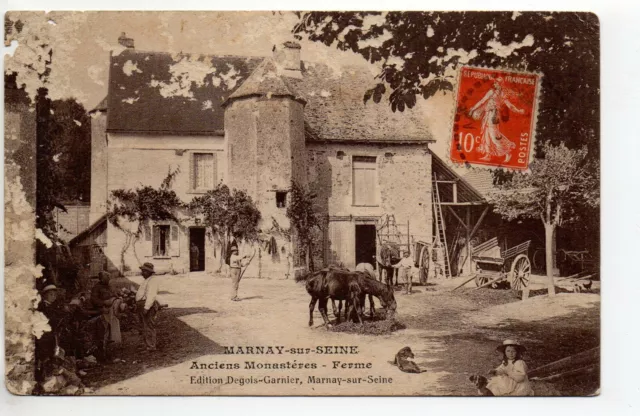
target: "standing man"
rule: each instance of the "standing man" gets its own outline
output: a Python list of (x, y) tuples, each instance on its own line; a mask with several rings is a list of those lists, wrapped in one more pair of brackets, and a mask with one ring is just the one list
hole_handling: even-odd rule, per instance
[(199, 250), (196, 244), (192, 243), (191, 245), (190, 252), (191, 267), (191, 271), (199, 271)]
[(233, 301), (237, 301), (241, 300), (237, 297), (241, 276), (241, 268), (247, 264), (243, 261), (248, 257), (248, 255), (242, 256), (239, 255), (239, 251), (237, 246), (232, 246), (231, 250), (230, 263), (230, 268), (232, 281), (233, 295), (231, 299)]
[(135, 297), (143, 326), (143, 335), (147, 351), (155, 351), (157, 342), (156, 327), (156, 316), (159, 305), (157, 301), (157, 296), (159, 288), (159, 283), (158, 279), (154, 274), (154, 264), (147, 262), (140, 267), (144, 280), (138, 289)]
[(403, 250), (403, 258), (399, 262), (391, 266), (394, 268), (399, 269), (399, 279), (401, 283), (405, 283), (405, 294), (412, 294), (412, 279), (411, 270), (413, 266), (413, 262), (411, 258), (408, 250)]
[(435, 277), (438, 278), (444, 275), (444, 252), (441, 245), (439, 241), (436, 240), (433, 247), (432, 254), (432, 258), (434, 265), (434, 269)]

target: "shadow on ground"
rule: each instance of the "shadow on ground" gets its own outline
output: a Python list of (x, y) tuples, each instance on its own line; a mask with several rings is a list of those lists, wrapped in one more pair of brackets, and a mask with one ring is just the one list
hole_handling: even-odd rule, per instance
[(124, 361), (105, 364), (89, 370), (83, 380), (88, 387), (97, 388), (131, 378), (153, 370), (169, 367), (207, 354), (221, 354), (224, 350), (222, 346), (206, 337), (180, 320), (180, 317), (195, 314), (214, 314), (218, 312), (207, 308), (199, 307), (193, 308), (171, 308), (162, 310), (159, 314), (157, 327), (158, 343), (158, 350), (150, 353), (145, 351), (143, 339), (137, 328), (126, 328), (122, 335), (124, 340), (120, 347), (112, 349), (112, 358), (118, 358)]
[[(445, 345), (444, 351), (434, 353), (433, 357), (438, 359), (430, 364), (433, 371), (442, 371), (450, 373), (442, 379), (442, 385), (451, 387), (442, 394), (463, 395), (477, 395), (477, 391), (467, 378), (474, 373), (483, 375), (500, 364), (502, 357), (495, 349), (504, 339), (518, 339), (529, 348), (524, 358), (530, 371), (549, 363), (600, 346), (600, 307), (585, 308), (576, 306), (569, 315), (539, 321), (527, 322), (507, 319), (498, 327), (471, 327), (463, 322), (463, 314), (474, 312), (450, 309), (434, 310), (431, 316), (408, 318), (403, 320), (409, 328), (454, 330), (454, 334), (424, 337), (426, 341), (439, 341)], [(599, 371), (588, 374), (582, 374), (561, 379), (549, 384), (562, 396), (583, 396), (592, 394), (599, 388), (600, 382)], [(494, 291), (493, 296), (488, 302), (493, 303), (499, 299), (506, 300), (515, 295), (510, 291)], [(539, 390), (537, 394), (548, 394)]]

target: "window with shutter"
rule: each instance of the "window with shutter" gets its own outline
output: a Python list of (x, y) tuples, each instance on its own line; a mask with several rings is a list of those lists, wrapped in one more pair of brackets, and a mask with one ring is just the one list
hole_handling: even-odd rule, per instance
[(180, 254), (180, 243), (179, 245), (180, 232), (179, 227), (176, 225), (171, 225), (171, 240), (169, 248), (170, 255), (173, 257), (178, 257)]
[(191, 160), (191, 173), (190, 177), (191, 185), (191, 190), (194, 192), (205, 192), (214, 188), (217, 182), (217, 159), (215, 153), (193, 153)]
[(170, 225), (155, 225), (153, 228), (153, 257), (170, 257), (170, 248), (171, 244), (170, 239)]
[(379, 203), (378, 193), (379, 193), (378, 185), (376, 157), (364, 156), (354, 156), (352, 165), (353, 173), (353, 205), (366, 206), (377, 206)]

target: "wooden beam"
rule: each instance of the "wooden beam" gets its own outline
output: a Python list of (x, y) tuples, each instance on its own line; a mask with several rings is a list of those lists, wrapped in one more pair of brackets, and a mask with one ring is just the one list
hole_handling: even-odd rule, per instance
[(469, 238), (471, 239), (480, 226), (489, 209), (489, 206), (486, 206), (484, 210), (478, 220), (476, 224), (470, 234)]
[(472, 277), (462, 283), (462, 284), (451, 290), (454, 291), (460, 288), (468, 283), (472, 280), (475, 279), (476, 275), (473, 275)]
[(486, 283), (480, 286), (476, 287), (475, 291), (476, 290), (481, 289), (492, 284), (493, 283), (504, 279), (504, 277), (503, 276), (499, 276), (495, 278), (486, 282)]
[(557, 374), (541, 378), (535, 377), (531, 378), (531, 380), (536, 381), (551, 381), (556, 380), (561, 378), (583, 373), (590, 373), (599, 368), (599, 364), (593, 364), (588, 366), (587, 366)]
[(447, 206), (447, 208), (455, 217), (466, 229), (467, 226), (463, 220), (457, 215), (451, 206)]
[(487, 202), (480, 201), (477, 201), (473, 202), (455, 202), (457, 203), (451, 202), (441, 202), (440, 204), (444, 206), (474, 206), (485, 205), (486, 203)]
[(578, 367), (587, 364), (598, 363), (600, 359), (600, 346), (588, 350), (553, 362), (536, 368), (528, 373), (530, 377), (543, 377), (548, 374), (563, 370), (568, 367)]
[(452, 185), (453, 203), (457, 203), (457, 184), (455, 181)]

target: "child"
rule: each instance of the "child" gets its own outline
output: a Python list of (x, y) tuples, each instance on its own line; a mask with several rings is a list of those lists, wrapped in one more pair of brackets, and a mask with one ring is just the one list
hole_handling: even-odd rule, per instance
[(409, 257), (410, 254), (408, 250), (403, 250), (403, 258), (399, 262), (391, 267), (399, 269), (399, 278), (401, 282), (405, 284), (405, 294), (412, 294), (412, 281), (411, 270), (413, 266), (413, 261)]
[(490, 375), (494, 376), (489, 381), (486, 388), (492, 392), (494, 396), (533, 396), (533, 392), (527, 374), (527, 366), (521, 356), (527, 349), (514, 340), (505, 340), (501, 346), (496, 349), (503, 354), (503, 359), (502, 364), (495, 369), (490, 371)]

